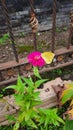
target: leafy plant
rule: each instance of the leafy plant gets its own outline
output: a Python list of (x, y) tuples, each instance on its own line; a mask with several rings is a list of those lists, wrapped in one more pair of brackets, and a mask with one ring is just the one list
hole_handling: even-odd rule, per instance
[(57, 27), (56, 30), (56, 32), (61, 33), (62, 32), (61, 28)]
[(73, 120), (70, 120), (66, 119), (65, 126), (64, 125), (64, 130), (72, 130), (73, 128)]
[(4, 97), (3, 96), (3, 94), (0, 94), (0, 98)]
[(22, 31), (19, 35), (19, 37), (25, 37), (27, 35), (23, 32)]
[(4, 43), (5, 42), (10, 38), (9, 35), (10, 34), (4, 34), (0, 39), (0, 44)]
[(24, 51), (28, 52), (32, 51), (34, 47), (30, 45), (18, 45), (17, 48), (18, 48), (18, 52), (21, 53), (26, 52)]
[(34, 129), (32, 128), (37, 129), (39, 129), (39, 126), (41, 130), (43, 130), (43, 128), (47, 130), (48, 130), (48, 126), (51, 124), (55, 125), (55, 126), (57, 125), (58, 127), (59, 123), (59, 122), (64, 123), (62, 119), (57, 115), (57, 110), (55, 109), (47, 109), (37, 108), (36, 106), (42, 103), (40, 97), (39, 98), (40, 92), (36, 90), (41, 84), (47, 81), (47, 79), (42, 79), (39, 73), (37, 66), (38, 66), (42, 67), (45, 63), (45, 62), (49, 64), (51, 63), (54, 56), (54, 54), (50, 52), (46, 52), (41, 54), (40, 52), (34, 52), (29, 55), (28, 54), (28, 59), (29, 63), (30, 63), (34, 66), (33, 68), (34, 76), (38, 78), (36, 79), (38, 80), (34, 81), (33, 80), (30, 76), (27, 78), (21, 78), (19, 75), (18, 78), (17, 83), (18, 84), (9, 86), (5, 89), (14, 89), (15, 91), (14, 97), (15, 99), (15, 103), (19, 108), (19, 110), (16, 117), (13, 117), (9, 119), (15, 120), (15, 124), (13, 128), (13, 130), (18, 130), (20, 126), (27, 128), (31, 127), (29, 128)]
[(64, 26), (63, 31), (67, 31), (68, 29), (69, 28), (65, 27)]
[(69, 99), (71, 102), (69, 107), (71, 108), (67, 111), (67, 116), (68, 114), (69, 118), (73, 119), (73, 83), (68, 83), (70, 84), (65, 84), (66, 88), (62, 93), (61, 96), (61, 100), (62, 104), (66, 103)]
[(11, 125), (9, 126), (0, 126), (0, 130), (13, 130), (13, 126)]
[(64, 121), (57, 115), (57, 109), (45, 109), (39, 108), (39, 112), (40, 116), (39, 121), (39, 126), (41, 126), (42, 130), (45, 130), (43, 129), (48, 130), (49, 126), (50, 125), (59, 126), (59, 123), (63, 123), (64, 125)]
[(43, 130), (43, 128), (47, 130), (48, 130), (49, 125), (52, 124), (56, 126), (56, 125), (59, 126), (59, 122), (64, 123), (62, 119), (59, 117), (58, 117), (57, 113), (57, 109), (48, 109), (36, 108), (36, 106), (42, 103), (39, 97), (40, 92), (36, 91), (36, 88), (40, 86), (40, 84), (41, 84), (47, 80), (45, 79), (40, 79), (34, 82), (33, 81), (31, 77), (27, 78), (20, 78), (20, 76), (18, 76), (17, 85), (12, 85), (7, 87), (7, 89), (15, 89), (15, 95), (14, 93), (15, 103), (18, 107), (19, 105), (19, 111), (16, 117), (10, 117), (10, 120), (15, 120), (15, 124), (13, 128), (13, 130), (18, 130), (21, 124), (22, 127), (28, 127), (38, 129), (40, 126), (41, 124), (41, 130)]
[(14, 130), (18, 130), (19, 126), (20, 128), (20, 124), (23, 126), (32, 126), (32, 128), (37, 128), (36, 124), (35, 124), (34, 120), (38, 120), (37, 119), (39, 115), (38, 116), (38, 111), (35, 106), (40, 104), (41, 102), (40, 98), (39, 97), (40, 92), (34, 90), (38, 87), (40, 87), (38, 86), (47, 80), (45, 79), (39, 79), (38, 81), (34, 82), (33, 81), (31, 77), (27, 78), (23, 78), (22, 77), (23, 81), (21, 80), (20, 76), (18, 76), (17, 85), (12, 85), (6, 88), (9, 89), (7, 88), (15, 89), (16, 93), (14, 95), (15, 99), (15, 103), (18, 107), (19, 105), (20, 110), (19, 108), (18, 116), (15, 118), (16, 122), (14, 126)]
[(66, 27), (61, 28), (57, 27), (56, 30), (56, 32), (61, 33), (63, 31), (67, 31), (69, 29)]
[(62, 93), (61, 96), (61, 100), (63, 104), (69, 100), (72, 100), (73, 98), (73, 83), (68, 83), (70, 84), (65, 84), (66, 88)]

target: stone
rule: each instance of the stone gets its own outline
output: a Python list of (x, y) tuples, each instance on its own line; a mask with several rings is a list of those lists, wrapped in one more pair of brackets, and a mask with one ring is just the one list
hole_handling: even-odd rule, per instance
[(5, 116), (10, 115), (16, 113), (16, 110), (11, 107), (13, 106), (10, 106), (5, 98), (4, 99), (0, 99), (0, 123), (8, 119), (5, 118), (7, 117)]
[(42, 104), (36, 107), (48, 108), (56, 106), (58, 104), (57, 100), (57, 96), (52, 86), (56, 86), (54, 87), (59, 86), (63, 86), (63, 82), (61, 78), (56, 78), (56, 79), (48, 82), (43, 85), (45, 86), (41, 89), (36, 90), (39, 91), (40, 91), (40, 98), (42, 102)]

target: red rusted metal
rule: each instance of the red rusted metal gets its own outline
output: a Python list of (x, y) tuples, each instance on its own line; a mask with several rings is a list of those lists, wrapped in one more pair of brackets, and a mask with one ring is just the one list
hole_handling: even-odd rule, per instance
[[(22, 58), (24, 59), (19, 59), (19, 63), (17, 63), (17, 62), (13, 60), (14, 61), (10, 61), (6, 63), (1, 63), (0, 66), (0, 71), (5, 70), (11, 68), (15, 68), (20, 66), (24, 66), (23, 65), (28, 63), (27, 58)], [(71, 47), (69, 49), (63, 48), (56, 50), (54, 51), (56, 52), (54, 52), (56, 56), (64, 54), (71, 53), (73, 52), (73, 46), (69, 46)]]
[(4, 79), (0, 70), (0, 77), (1, 81)]
[(6, 63), (1, 63), (0, 65), (0, 69), (1, 71), (4, 70), (11, 68), (19, 67), (21, 64), (21, 66), (27, 63), (27, 58), (22, 58), (24, 59), (19, 59), (19, 60), (18, 64), (16, 61), (10, 61)]
[(34, 46), (34, 50), (37, 51), (37, 42), (36, 33), (33, 33), (33, 40)]
[(57, 55), (67, 54), (65, 53), (70, 53), (71, 52), (72, 54), (73, 50), (73, 46), (69, 46), (71, 47), (68, 49), (66, 47), (60, 48), (62, 49), (55, 50), (54, 54), (55, 52), (55, 55), (59, 56)]
[[(54, 69), (61, 68), (65, 67), (66, 66), (72, 65), (73, 63), (73, 59), (72, 61), (65, 63), (56, 65), (56, 66), (46, 68), (46, 67), (38, 71), (40, 71), (40, 73), (41, 73), (50, 71)], [(1, 88), (5, 86), (6, 85), (8, 85), (12, 83), (16, 82), (17, 78), (10, 78), (12, 79), (2, 81), (0, 82), (0, 86)], [(25, 77), (28, 77), (30, 73), (31, 77), (33, 74), (33, 72), (28, 73), (26, 75), (26, 73), (21, 76)]]

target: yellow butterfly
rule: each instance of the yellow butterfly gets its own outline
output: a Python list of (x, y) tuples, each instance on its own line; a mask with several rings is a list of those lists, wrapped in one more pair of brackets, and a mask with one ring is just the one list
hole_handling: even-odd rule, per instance
[(54, 53), (50, 52), (43, 52), (45, 53), (41, 53), (42, 58), (45, 60), (46, 64), (50, 64), (52, 61), (55, 55)]

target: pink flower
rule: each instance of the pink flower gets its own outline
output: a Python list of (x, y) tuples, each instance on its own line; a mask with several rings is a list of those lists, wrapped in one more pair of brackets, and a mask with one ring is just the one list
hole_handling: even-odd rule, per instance
[(29, 54), (27, 58), (28, 58), (28, 62), (32, 64), (33, 66), (37, 66), (42, 67), (44, 64), (45, 66), (45, 61), (44, 60), (41, 56), (41, 53), (39, 52), (33, 52)]

